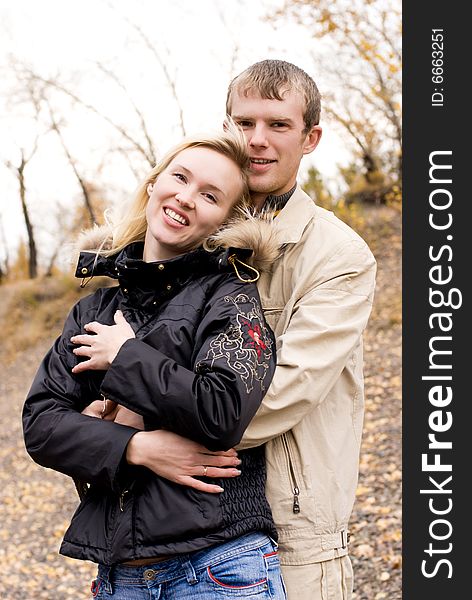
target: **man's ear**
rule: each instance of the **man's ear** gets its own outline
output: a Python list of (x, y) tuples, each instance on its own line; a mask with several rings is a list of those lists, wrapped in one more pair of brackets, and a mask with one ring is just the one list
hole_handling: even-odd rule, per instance
[(303, 149), (303, 155), (308, 154), (312, 152), (317, 146), (321, 138), (322, 134), (322, 128), (318, 125), (314, 125), (309, 132), (306, 137)]

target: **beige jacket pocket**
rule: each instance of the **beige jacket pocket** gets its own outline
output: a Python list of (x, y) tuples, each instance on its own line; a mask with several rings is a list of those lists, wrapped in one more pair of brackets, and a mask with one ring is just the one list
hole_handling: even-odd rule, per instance
[(300, 466), (300, 458), (292, 432), (289, 431), (268, 442), (266, 446), (267, 479), (266, 492), (279, 533), (294, 528), (308, 527), (314, 531), (315, 523), (315, 504), (311, 488), (302, 476)]

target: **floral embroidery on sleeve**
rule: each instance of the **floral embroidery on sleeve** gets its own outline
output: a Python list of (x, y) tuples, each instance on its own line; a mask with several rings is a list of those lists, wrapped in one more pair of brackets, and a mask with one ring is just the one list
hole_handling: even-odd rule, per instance
[(255, 298), (250, 298), (245, 294), (240, 294), (235, 297), (226, 296), (223, 301), (232, 303), (236, 310), (236, 322), (211, 340), (209, 349), (205, 358), (196, 365), (196, 370), (201, 371), (214, 367), (215, 363), (222, 361), (240, 377), (246, 388), (247, 393), (251, 392), (255, 384), (259, 385), (262, 391), (266, 391), (265, 378), (270, 369), (271, 363), (273, 341), (261, 311), (259, 304)]

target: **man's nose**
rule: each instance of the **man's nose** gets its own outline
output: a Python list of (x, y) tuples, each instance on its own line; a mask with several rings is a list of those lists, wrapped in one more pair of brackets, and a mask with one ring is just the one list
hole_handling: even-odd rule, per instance
[(267, 131), (264, 124), (257, 125), (257, 123), (252, 131), (248, 141), (250, 147), (262, 147), (266, 148), (269, 144), (268, 142)]
[(186, 191), (181, 191), (177, 193), (175, 197), (178, 203), (183, 207), (189, 209), (195, 209), (195, 202), (191, 190), (184, 190)]

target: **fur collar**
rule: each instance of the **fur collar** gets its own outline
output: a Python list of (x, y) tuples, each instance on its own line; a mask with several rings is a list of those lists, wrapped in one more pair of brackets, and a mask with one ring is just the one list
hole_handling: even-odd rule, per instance
[[(280, 244), (277, 237), (277, 231), (272, 222), (273, 216), (271, 212), (265, 212), (257, 214), (247, 208), (241, 211), (223, 227), (205, 241), (204, 247), (211, 250), (234, 248), (248, 249), (252, 250), (252, 254), (246, 261), (261, 272), (268, 272), (280, 253)], [(110, 227), (106, 226), (95, 226), (82, 232), (77, 240), (76, 249), (80, 252), (84, 251), (95, 252), (100, 249), (107, 250), (111, 247)]]

